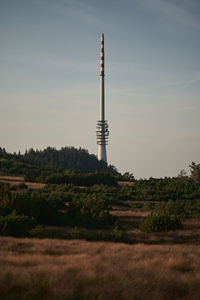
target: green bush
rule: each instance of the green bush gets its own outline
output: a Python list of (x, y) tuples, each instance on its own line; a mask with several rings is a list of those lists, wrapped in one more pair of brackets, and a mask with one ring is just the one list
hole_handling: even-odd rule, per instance
[(64, 225), (65, 220), (64, 216), (61, 212), (60, 213), (56, 207), (53, 207), (51, 203), (46, 200), (47, 196), (41, 193), (43, 192), (39, 191), (32, 191), (28, 190), (28, 191), (21, 193), (16, 193), (12, 195), (12, 199), (13, 201), (12, 205), (12, 209), (16, 209), (17, 214), (22, 215), (26, 215), (30, 217), (32, 217), (36, 220), (38, 224), (45, 225)]
[(65, 196), (61, 193), (53, 192), (49, 192), (45, 190), (26, 190), (18, 192), (11, 193), (10, 189), (8, 185), (3, 185), (5, 186), (0, 186), (0, 215), (3, 216), (9, 215), (14, 210), (16, 210), (17, 215), (25, 215), (29, 217), (33, 217), (37, 222), (38, 224), (45, 225), (65, 225), (67, 221), (66, 216), (64, 212), (60, 211), (65, 209)]
[(121, 227), (120, 223), (119, 222), (115, 222), (115, 223), (112, 230), (110, 234), (110, 238), (112, 241), (119, 242), (123, 242), (123, 241), (125, 242), (127, 237), (126, 236), (125, 232), (124, 231)]
[(163, 213), (167, 212), (170, 214), (172, 214), (178, 216), (182, 218), (200, 218), (200, 201), (198, 198), (197, 200), (193, 199), (194, 200), (185, 200), (169, 201), (165, 203), (161, 203), (157, 205), (155, 209), (157, 213)]
[(98, 184), (104, 184), (110, 186), (117, 186), (117, 180), (114, 176), (109, 173), (76, 173), (74, 172), (70, 174), (63, 173), (57, 174), (54, 171), (53, 173), (43, 178), (45, 183), (54, 184), (72, 184), (76, 186), (88, 186), (86, 187), (92, 186)]
[(18, 184), (18, 188), (21, 189), (28, 189), (28, 186), (23, 182), (22, 182)]
[(95, 194), (91, 196), (85, 197), (83, 196), (80, 198), (73, 199), (69, 204), (68, 209), (68, 215), (71, 221), (71, 225), (74, 226), (79, 226), (89, 228), (103, 228), (107, 227), (111, 224), (113, 224), (115, 220), (114, 216), (110, 215), (109, 211), (110, 207), (108, 202), (104, 199), (98, 197), (97, 198)]
[(170, 215), (169, 213), (164, 213), (162, 214), (151, 214), (146, 217), (140, 225), (140, 227), (141, 231), (146, 232), (155, 232), (173, 230), (180, 229), (182, 228), (182, 224), (180, 219), (179, 217), (174, 215)]
[(30, 230), (29, 233), (31, 237), (43, 238), (47, 237), (44, 235), (46, 234), (45, 229), (45, 228), (40, 225), (37, 225), (37, 226)]
[(36, 225), (36, 220), (35, 222), (34, 218), (29, 218), (28, 216), (20, 215), (16, 215), (16, 213), (14, 210), (11, 214), (3, 217), (2, 215), (0, 218), (0, 235), (9, 235), (17, 237), (21, 236), (25, 236), (28, 234), (29, 230), (33, 229)]
[(12, 193), (11, 193), (9, 185), (5, 184), (1, 185), (0, 186), (0, 215), (3, 216), (10, 214), (14, 208), (13, 207)]

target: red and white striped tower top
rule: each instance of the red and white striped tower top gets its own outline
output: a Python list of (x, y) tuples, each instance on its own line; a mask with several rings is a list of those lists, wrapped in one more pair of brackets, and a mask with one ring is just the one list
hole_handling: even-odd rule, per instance
[(103, 76), (104, 76), (104, 33), (102, 33), (101, 36), (101, 71), (100, 75)]

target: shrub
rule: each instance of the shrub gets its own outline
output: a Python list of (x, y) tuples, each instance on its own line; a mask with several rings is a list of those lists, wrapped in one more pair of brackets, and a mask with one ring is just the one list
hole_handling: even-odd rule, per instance
[(52, 173), (44, 178), (44, 182), (46, 183), (55, 184), (72, 184), (76, 186), (92, 186), (98, 184), (104, 184), (110, 186), (117, 186), (117, 179), (112, 175), (108, 173), (73, 173), (69, 174), (62, 173), (58, 174)]
[(109, 202), (104, 199), (103, 199), (96, 197), (96, 195), (86, 197), (82, 196), (82, 198), (74, 199), (70, 203), (68, 209), (68, 215), (71, 220), (71, 225), (76, 226), (81, 226), (89, 228), (104, 228), (109, 226), (109, 225), (114, 223), (115, 217), (111, 215), (110, 216), (109, 210), (110, 208), (108, 203)]
[(169, 213), (165, 213), (161, 214), (151, 214), (147, 216), (141, 224), (140, 227), (141, 231), (146, 232), (155, 232), (173, 230), (180, 229), (182, 228), (182, 224), (180, 219), (178, 216), (167, 214)]
[(169, 201), (166, 203), (160, 203), (156, 208), (157, 213), (163, 213), (167, 212), (170, 214), (178, 216), (182, 218), (200, 218), (200, 200), (196, 199), (198, 200), (192, 199), (194, 200), (185, 200)]
[(115, 223), (112, 230), (110, 234), (110, 238), (112, 241), (119, 242), (125, 242), (126, 240), (126, 235), (124, 231), (124, 229), (123, 231), (120, 225), (120, 223), (116, 222)]
[(0, 215), (4, 216), (10, 214), (10, 212), (14, 209), (13, 206), (12, 194), (11, 194), (9, 185), (0, 185)]
[(10, 186), (10, 191), (16, 191), (18, 187), (19, 186), (15, 184)]
[(31, 237), (43, 238), (47, 237), (44, 235), (46, 234), (45, 229), (45, 228), (40, 225), (37, 225), (37, 226), (30, 230), (29, 233)]
[(55, 191), (52, 191), (52, 192), (44, 194), (43, 197), (44, 198), (47, 200), (48, 204), (56, 210), (61, 210), (65, 209), (66, 206), (65, 205), (66, 202), (64, 193), (60, 193)]
[(21, 236), (25, 236), (28, 234), (29, 230), (33, 229), (36, 225), (34, 218), (29, 218), (28, 216), (20, 215), (16, 215), (16, 213), (14, 210), (11, 214), (4, 217), (2, 215), (0, 218), (0, 235), (9, 235), (17, 237)]
[(28, 190), (28, 191), (21, 193), (17, 193), (13, 194), (12, 198), (13, 202), (12, 209), (16, 209), (17, 213), (17, 214), (21, 215), (23, 214), (34, 218), (37, 222), (38, 223), (42, 225), (63, 225), (64, 219), (64, 215), (60, 212), (48, 202), (45, 195), (38, 191), (32, 191)]
[(28, 186), (23, 182), (22, 182), (18, 184), (18, 188), (23, 189), (28, 189)]

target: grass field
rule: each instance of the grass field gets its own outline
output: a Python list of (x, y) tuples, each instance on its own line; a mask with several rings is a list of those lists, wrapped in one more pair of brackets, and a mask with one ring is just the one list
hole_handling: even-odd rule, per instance
[(70, 241), (43, 239), (44, 240), (22, 238), (18, 239), (9, 237), (0, 237), (0, 262), (1, 266), (0, 279), (0, 291), (1, 299), (13, 300), (52, 299), (60, 300), (69, 299), (100, 299), (104, 300), (111, 299), (168, 299), (191, 299), (195, 300), (199, 299), (200, 291), (200, 247), (193, 245), (148, 245), (140, 244), (132, 245), (103, 242), (89, 242), (77, 240)]
[[(156, 203), (145, 201), (119, 201), (118, 206), (114, 204), (110, 213), (118, 217), (130, 244), (106, 242), (91, 242), (83, 240), (65, 240), (68, 234), (75, 229), (69, 226), (64, 227), (46, 226), (44, 229), (46, 233), (45, 237), (55, 237), (42, 239), (28, 238), (0, 237), (0, 300), (112, 300), (152, 300), (172, 300), (176, 299), (191, 300), (200, 300), (200, 219), (183, 219), (183, 230), (152, 233), (143, 233), (139, 228), (141, 221), (150, 213), (152, 208)], [(0, 181), (4, 181), (15, 185), (24, 182), (24, 177), (0, 177)], [(96, 233), (98, 229), (91, 230), (83, 228), (75, 228), (83, 234), (83, 238), (92, 232)], [(43, 184), (26, 182), (28, 188), (43, 188)], [(101, 232), (106, 233), (109, 229), (105, 229)]]

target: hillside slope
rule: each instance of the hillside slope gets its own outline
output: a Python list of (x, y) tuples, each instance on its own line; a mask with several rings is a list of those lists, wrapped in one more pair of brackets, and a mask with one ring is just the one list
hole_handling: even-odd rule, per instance
[(98, 161), (97, 156), (89, 154), (87, 150), (81, 148), (77, 149), (73, 147), (64, 147), (59, 150), (52, 147), (48, 147), (43, 150), (37, 150), (31, 149), (25, 152), (25, 154), (17, 153), (19, 154), (13, 153), (14, 154), (9, 153), (3, 148), (0, 147), (0, 171), (1, 175), (14, 175), (25, 174), (26, 170), (37, 168), (44, 168), (56, 170), (65, 170), (67, 169), (77, 171), (84, 173), (103, 172), (107, 172), (114, 175), (118, 175), (117, 169), (113, 166), (109, 166), (103, 161)]

